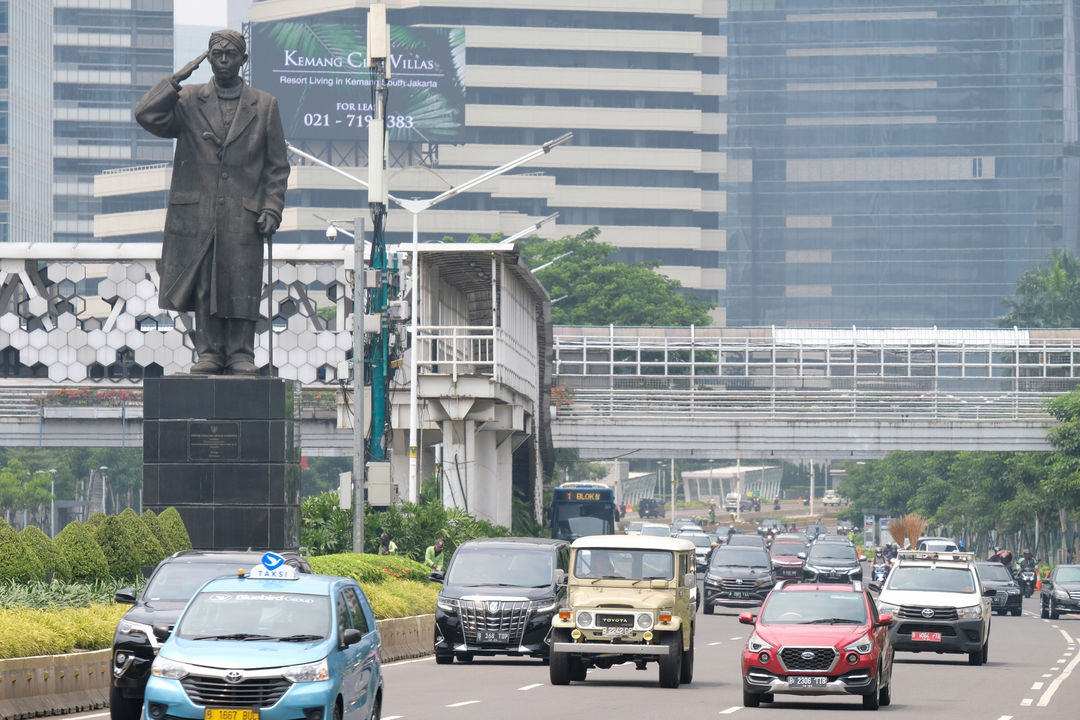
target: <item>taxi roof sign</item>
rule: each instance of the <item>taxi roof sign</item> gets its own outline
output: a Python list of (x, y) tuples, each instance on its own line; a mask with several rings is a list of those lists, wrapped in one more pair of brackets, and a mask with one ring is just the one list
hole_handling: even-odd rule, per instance
[(285, 563), (285, 558), (278, 554), (271, 552), (266, 552), (261, 559), (261, 564), (253, 567), (248, 576), (252, 578), (296, 580), (299, 579), (297, 569)]

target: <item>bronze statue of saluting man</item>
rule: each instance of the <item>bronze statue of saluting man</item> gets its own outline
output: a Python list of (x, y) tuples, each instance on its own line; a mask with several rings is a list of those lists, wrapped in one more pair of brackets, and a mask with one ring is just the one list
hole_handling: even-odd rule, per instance
[[(195, 346), (198, 358), (189, 371), (193, 374), (255, 375), (254, 338), (262, 288), (263, 238), (269, 239), (279, 227), (290, 169), (277, 99), (244, 83), (239, 71), (248, 58), (244, 37), (234, 30), (218, 30), (210, 35), (208, 50), (175, 73), (160, 80), (138, 103), (134, 113), (139, 124), (154, 135), (177, 139), (159, 272), (160, 276), (160, 308), (195, 313)], [(207, 84), (180, 85), (208, 58), (214, 75)]]

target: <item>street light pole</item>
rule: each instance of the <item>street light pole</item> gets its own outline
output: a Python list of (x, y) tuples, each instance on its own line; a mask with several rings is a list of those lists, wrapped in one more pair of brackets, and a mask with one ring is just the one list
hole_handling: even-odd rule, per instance
[(50, 526), (50, 537), (55, 537), (56, 533), (55, 495), (55, 477), (56, 469), (54, 468), (48, 471), (50, 474)]

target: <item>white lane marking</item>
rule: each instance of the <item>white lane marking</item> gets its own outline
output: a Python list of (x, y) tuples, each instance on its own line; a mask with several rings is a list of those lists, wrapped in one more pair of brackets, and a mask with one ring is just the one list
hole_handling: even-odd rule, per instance
[(1026, 698), (1021, 700), (1020, 705), (1025, 707), (1030, 706), (1032, 705), (1033, 701), (1034, 700), (1030, 698)]
[(1050, 673), (1047, 673), (1042, 675), (1043, 678), (1050, 678), (1054, 676)]
[(710, 646), (716, 646), (721, 644), (720, 640), (715, 642), (711, 642), (707, 644)]
[(423, 662), (431, 662), (434, 658), (433, 654), (428, 656), (414, 659), (396, 661), (394, 662), (382, 664), (382, 668), (394, 667), (401, 665), (418, 663)]
[(998, 718), (998, 720), (1012, 720), (1013, 716), (1009, 715), (1003, 715)]
[(733, 706), (719, 712), (719, 714), (732, 714), (743, 708), (743, 706)]
[(518, 688), (518, 690), (525, 691), (533, 689), (539, 687), (543, 685), (542, 683), (535, 683)]
[(1077, 665), (1080, 661), (1080, 655), (1076, 655), (1061, 672), (1057, 677), (1053, 679), (1039, 700), (1038, 707), (1044, 707), (1048, 705), (1054, 694), (1064, 680), (1070, 676)]
[(1060, 666), (1060, 664), (1064, 664), (1066, 661), (1067, 660), (1063, 657), (1064, 658), (1060, 658), (1056, 661)]
[(1044, 684), (1043, 682), (1034, 682), (1031, 689), (1034, 690), (1040, 690), (1043, 688)]
[[(1072, 638), (1069, 636), (1068, 632), (1055, 626), (1054, 627), (1058, 629), (1065, 639), (1066, 643), (1071, 646), (1073, 642)], [(1071, 649), (1073, 648), (1068, 648)]]
[(470, 700), (466, 701), (444, 705), (448, 708), (453, 708), (465, 706), (479, 703), (479, 700)]
[(738, 640), (742, 639), (741, 636), (737, 636), (730, 638), (730, 640)]
[(395, 716), (386, 716), (381, 719), (383, 720), (399, 720), (404, 716), (393, 715)]
[(1052, 628), (1057, 629), (1059, 629), (1059, 626), (1057, 625), (1052, 625)]

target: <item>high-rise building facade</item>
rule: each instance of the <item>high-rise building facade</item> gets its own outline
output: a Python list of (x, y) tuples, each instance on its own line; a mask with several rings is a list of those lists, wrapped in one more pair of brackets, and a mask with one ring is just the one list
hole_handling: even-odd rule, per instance
[[(543, 226), (541, 236), (556, 237), (600, 226), (602, 240), (618, 247), (621, 260), (658, 260), (661, 271), (681, 281), (691, 292), (718, 304), (725, 285), (719, 261), (726, 244), (719, 223), (725, 199), (718, 186), (725, 160), (719, 148), (726, 125), (717, 105), (725, 87), (719, 64), (725, 48), (721, 28), (725, 0), (549, 0), (386, 0), (391, 27), (464, 28), (466, 51), (465, 127), (462, 139), (417, 149), (391, 145), (390, 192), (400, 197), (428, 198), (513, 159), (570, 130), (575, 138), (541, 158), (420, 214), (418, 226), (421, 240), (464, 239), (470, 234), (513, 233), (557, 211), (558, 222)], [(325, 242), (326, 220), (366, 214), (367, 198), (357, 185), (323, 168), (308, 164), (294, 168), (278, 242)], [(168, 179), (148, 171), (144, 180), (99, 178), (99, 191), (106, 209), (97, 225), (99, 240), (152, 239), (160, 232), (164, 209), (148, 212)], [(261, 0), (251, 5), (251, 65), (275, 61), (258, 41), (260, 24), (297, 20), (307, 23), (365, 25), (369, 0)], [(323, 144), (291, 140), (301, 147), (360, 177), (366, 177), (366, 132), (357, 141)], [(411, 241), (411, 215), (391, 207), (385, 239), (390, 243)], [(368, 94), (366, 88), (342, 99), (360, 99)], [(282, 105), (283, 117), (297, 109)], [(259, 86), (275, 95), (278, 88)]]
[(721, 265), (729, 270), (723, 302), (730, 325), (990, 326), (1005, 310), (1001, 299), (1014, 293), (1018, 274), (1044, 260), (1052, 247), (1077, 252), (1080, 152), (1077, 118), (1077, 0), (970, 0), (963, 2), (907, 0), (730, 0), (726, 28), (728, 93), (718, 99), (727, 119), (728, 170), (720, 182), (729, 202), (720, 224), (729, 232)]
[(0, 5), (0, 242), (93, 241), (93, 218), (100, 210), (100, 201), (93, 196), (93, 178), (106, 170), (166, 160), (171, 156), (171, 141), (154, 138), (139, 130), (131, 112), (134, 104), (156, 79), (172, 70), (172, 0), (1, 0)]

